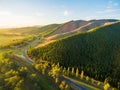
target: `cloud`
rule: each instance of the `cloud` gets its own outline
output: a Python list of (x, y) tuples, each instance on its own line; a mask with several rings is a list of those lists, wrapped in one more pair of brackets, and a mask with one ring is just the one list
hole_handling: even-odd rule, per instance
[(88, 20), (94, 17), (91, 16), (88, 16), (84, 18)]
[(38, 12), (34, 14), (37, 16), (44, 16), (46, 14), (44, 13)]
[(119, 4), (119, 3), (111, 1), (109, 1), (107, 7), (113, 8), (114, 7), (118, 6)]
[(120, 9), (107, 9), (103, 11), (97, 11), (96, 13), (100, 14), (111, 13), (115, 12), (120, 11)]
[(65, 5), (61, 5), (61, 8), (65, 8), (66, 6)]
[(12, 15), (12, 12), (8, 11), (0, 11), (0, 16), (5, 16)]
[(120, 10), (117, 6), (119, 6), (119, 3), (114, 2), (110, 0), (106, 6), (107, 7), (103, 10), (97, 11), (96, 13), (101, 14), (105, 13), (104, 14), (116, 12)]
[(33, 20), (31, 16), (27, 15), (19, 14), (9, 11), (1, 11), (0, 9), (0, 27), (17, 27), (18, 25), (18, 27), (32, 25), (34, 24), (35, 20)]
[(63, 14), (65, 16), (69, 16), (70, 12), (69, 14), (68, 10), (65, 10)]
[(119, 6), (119, 3), (114, 3), (113, 5), (115, 6)]
[(113, 1), (111, 0), (109, 1), (107, 2), (109, 3), (113, 3)]
[(99, 18), (96, 16), (86, 16), (85, 19), (87, 20), (91, 20), (92, 19)]

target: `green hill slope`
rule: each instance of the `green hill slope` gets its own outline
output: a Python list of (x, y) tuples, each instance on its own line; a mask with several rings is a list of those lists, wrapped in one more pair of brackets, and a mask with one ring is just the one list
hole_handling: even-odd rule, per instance
[(44, 36), (46, 36), (45, 38), (46, 39), (50, 41), (47, 41), (47, 42), (51, 41), (51, 40), (55, 40), (66, 37), (67, 36), (68, 36), (79, 33), (81, 32), (81, 33), (89, 31), (89, 30), (94, 28), (100, 26), (108, 24), (111, 24), (118, 21), (119, 20), (112, 19), (114, 20), (110, 19), (102, 19), (98, 20), (92, 20), (88, 21), (82, 20), (71, 21), (64, 23), (60, 25), (58, 26), (60, 27), (58, 27), (53, 30), (52, 31), (52, 32), (48, 34), (47, 32), (47, 37), (45, 34)]
[(85, 72), (85, 74), (96, 79), (103, 81), (105, 80), (105, 78), (109, 77), (112, 79), (108, 81), (110, 84), (117, 87), (117, 83), (120, 82), (120, 22), (110, 25), (104, 26), (99, 27), (89, 31), (90, 32), (78, 34), (73, 36), (62, 39), (50, 44), (40, 48), (34, 49), (32, 51), (28, 52), (29, 56), (32, 58), (47, 60), (54, 62), (59, 62), (60, 64), (61, 65), (66, 67), (70, 66), (71, 67), (77, 67), (81, 70), (83, 69)]
[(58, 87), (47, 77), (46, 76), (39, 73), (38, 73), (32, 65), (28, 63), (22, 58), (14, 55), (10, 52), (6, 53), (0, 53), (0, 90), (58, 90)]
[(56, 29), (57, 31), (57, 28), (61, 25), (59, 24), (50, 24), (52, 25), (48, 25), (41, 27), (36, 27), (38, 26), (34, 27), (30, 27), (18, 28), (5, 28), (7, 29), (3, 28), (5, 29), (0, 29), (0, 48), (3, 47), (7, 46), (11, 44), (15, 41), (20, 41), (30, 38), (28, 39), (32, 38), (30, 39), (34, 38), (35, 34), (36, 35), (40, 37), (45, 36), (55, 31)]
[(24, 35), (29, 34), (39, 34), (40, 32), (40, 34), (44, 33), (48, 32), (47, 33), (53, 30), (60, 25), (58, 24), (51, 24), (49, 25), (38, 27), (37, 26), (31, 27), (18, 28), (14, 28), (10, 30), (7, 30), (11, 33), (19, 33)]

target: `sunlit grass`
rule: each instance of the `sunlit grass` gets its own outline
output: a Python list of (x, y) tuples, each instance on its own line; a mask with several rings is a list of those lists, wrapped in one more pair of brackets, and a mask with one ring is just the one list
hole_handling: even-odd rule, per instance
[(0, 35), (0, 46), (8, 45), (12, 43), (17, 40), (23, 39), (25, 37), (21, 36), (12, 36)]

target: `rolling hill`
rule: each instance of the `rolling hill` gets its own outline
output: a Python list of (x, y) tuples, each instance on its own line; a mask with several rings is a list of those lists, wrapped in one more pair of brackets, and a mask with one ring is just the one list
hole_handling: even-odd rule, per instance
[(29, 52), (28, 51), (28, 55), (32, 58), (46, 60), (53, 62), (59, 62), (60, 64), (61, 65), (67, 67), (75, 67), (85, 71), (85, 75), (87, 75), (98, 80), (103, 81), (107, 78), (110, 78), (109, 81), (110, 84), (117, 87), (117, 83), (120, 82), (120, 22), (119, 22), (112, 24), (108, 25), (104, 25), (99, 27), (97, 27), (94, 29), (89, 30), (88, 32), (76, 34), (69, 37), (64, 38), (49, 44), (39, 48), (33, 49)]
[[(48, 29), (52, 30), (48, 33), (46, 33), (47, 31), (44, 29), (46, 32), (44, 32), (47, 34), (43, 34), (44, 38), (44, 41), (41, 45), (41, 43), (36, 47), (40, 47), (48, 44), (57, 40), (61, 38), (63, 38), (67, 36), (70, 36), (77, 33), (83, 33), (89, 31), (90, 29), (104, 25), (108, 25), (113, 23), (119, 20), (113, 19), (101, 19), (99, 20), (92, 20), (88, 21), (82, 20), (71, 21), (61, 24), (57, 27), (53, 29), (51, 28)], [(44, 26), (45, 28), (47, 27), (45, 26)], [(50, 26), (49, 24), (48, 26)]]
[(62, 36), (64, 34), (68, 33), (72, 34), (74, 31), (74, 33), (79, 32), (85, 32), (90, 29), (95, 27), (103, 25), (107, 23), (110, 23), (118, 21), (119, 20), (113, 19), (102, 19), (100, 20), (92, 20), (88, 21), (82, 20), (70, 21), (65, 23), (59, 24), (53, 24), (42, 26), (25, 27), (19, 28), (8, 28), (0, 29), (0, 34), (4, 34), (11, 35), (11, 34), (18, 35), (24, 35), (28, 34), (26, 35), (35, 34), (33, 35), (38, 34), (43, 34), (43, 36), (48, 36), (46, 37), (52, 36), (58, 34), (60, 34)]
[[(57, 39), (64, 38), (64, 37), (72, 35), (77, 33), (86, 32), (93, 28), (103, 25), (107, 25), (117, 21), (119, 20), (113, 19), (102, 19), (100, 20), (92, 20), (88, 21), (82, 20), (70, 21), (65, 23), (59, 24), (53, 24), (42, 26), (27, 27), (17, 28), (6, 28), (0, 29), (0, 45), (4, 46), (11, 43), (12, 41), (29, 38), (31, 37), (31, 38), (37, 35), (37, 36), (42, 37), (44, 37), (44, 41), (42, 45), (41, 43), (36, 47), (40, 47), (48, 44), (57, 40)], [(3, 42), (5, 43), (2, 43)]]
[(48, 25), (40, 27), (37, 26), (31, 27), (15, 28), (8, 28), (0, 29), (0, 48), (6, 46), (7, 46), (14, 42), (15, 41), (19, 41), (24, 40), (30, 38), (28, 39), (32, 38), (31, 39), (35, 37), (33, 36), (39, 36), (40, 37), (45, 36), (50, 33), (51, 33), (55, 30), (56, 30), (59, 25), (60, 24), (50, 24), (52, 25)]
[(72, 21), (62, 24), (61, 27), (57, 28), (59, 29), (57, 30), (53, 33), (52, 34), (52, 35), (57, 34), (65, 33), (68, 32), (72, 32), (78, 30), (79, 31), (86, 32), (83, 30), (87, 30), (86, 31), (92, 28), (99, 26), (106, 24), (104, 23), (115, 22), (119, 20), (111, 19), (102, 19), (100, 20), (89, 20), (91, 21), (80, 20)]
[(48, 33), (54, 29), (55, 28), (59, 26), (59, 24), (52, 24), (44, 26), (39, 26), (29, 27), (17, 28), (9, 29), (8, 32), (11, 33), (18, 33), (22, 35), (26, 35), (27, 33), (27, 35), (32, 34), (40, 34), (48, 32), (46, 33)]

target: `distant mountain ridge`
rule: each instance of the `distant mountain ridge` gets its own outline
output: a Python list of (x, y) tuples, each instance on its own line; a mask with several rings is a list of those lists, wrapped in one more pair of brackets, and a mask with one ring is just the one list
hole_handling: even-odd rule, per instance
[(61, 25), (60, 27), (51, 34), (48, 36), (53, 36), (54, 35), (57, 37), (52, 38), (53, 40), (59, 38), (64, 37), (64, 36), (73, 34), (81, 32), (86, 32), (91, 29), (99, 26), (104, 25), (107, 23), (111, 24), (112, 23), (119, 21), (120, 20), (112, 19), (101, 19), (99, 20), (91, 20), (87, 21), (83, 20), (70, 21)]
[[(92, 28), (95, 27), (102, 25), (104, 25), (106, 23), (111, 22), (115, 22), (119, 20), (113, 19), (101, 19), (99, 20), (92, 20), (88, 21), (82, 20), (71, 21), (66, 23), (61, 27), (57, 30), (61, 32), (61, 33), (73, 31), (76, 29), (88, 24), (88, 23), (92, 23), (91, 26)], [(89, 29), (89, 28), (88, 27), (88, 29)]]
[(114, 19), (101, 19), (99, 20), (91, 20), (87, 21), (83, 20), (78, 20), (72, 21), (74, 20), (65, 23), (57, 24), (51, 24), (43, 26), (26, 27), (20, 28), (12, 28), (6, 29), (8, 33), (10, 33), (11, 35), (11, 33), (15, 34), (24, 35), (28, 34), (28, 35), (32, 34), (37, 35), (35, 34), (39, 34), (46, 37), (46, 39), (47, 39), (52, 36), (55, 37), (50, 39), (52, 40), (56, 40), (56, 39), (71, 35), (72, 34), (83, 32), (86, 32), (91, 29), (102, 25), (107, 25), (118, 21), (120, 20)]

